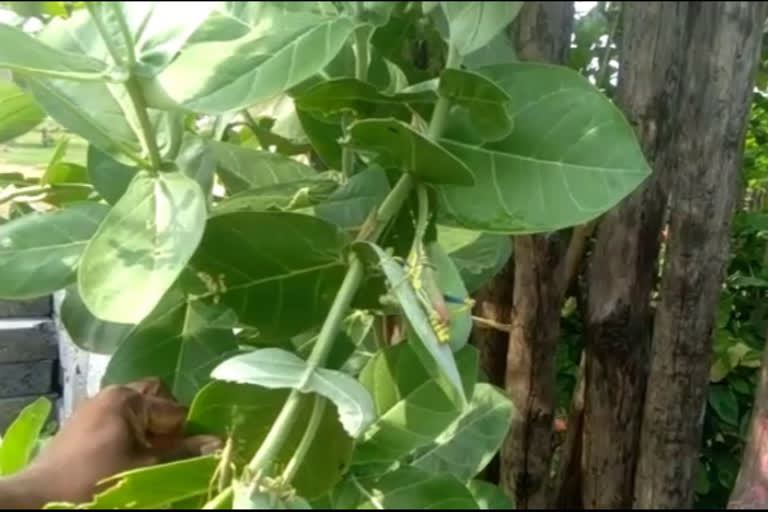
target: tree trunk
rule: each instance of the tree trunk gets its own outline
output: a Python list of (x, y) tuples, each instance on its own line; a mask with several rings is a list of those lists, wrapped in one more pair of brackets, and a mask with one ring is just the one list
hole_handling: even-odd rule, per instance
[(682, 53), (679, 39), (685, 8), (678, 2), (627, 2), (622, 5), (623, 34), (616, 101), (633, 126), (654, 173), (643, 185), (604, 217), (600, 225), (595, 248), (590, 259), (586, 332), (586, 381), (584, 423), (582, 500), (585, 508), (626, 508), (631, 507), (645, 388), (648, 372), (648, 353), (652, 331), (651, 291), (655, 283), (655, 266), (660, 244), (660, 230), (666, 202), (665, 185), (668, 181), (670, 154), (676, 150), (670, 143), (675, 131), (676, 110), (679, 105), (677, 94)]
[(744, 139), (766, 8), (763, 2), (691, 2), (683, 4), (687, 12), (682, 33), (685, 56), (680, 82), (679, 122), (674, 141), (677, 151), (670, 165), (674, 172), (671, 196), (669, 239), (661, 286), (661, 303), (656, 313), (651, 354), (651, 366), (647, 389), (635, 486), (635, 507), (640, 508), (689, 508), (693, 503), (695, 470), (699, 449), (707, 388), (713, 325), (720, 291), (733, 206), (738, 196)]
[[(547, 236), (522, 236), (515, 239), (514, 303), (507, 356), (505, 387), (516, 406), (518, 415), (501, 451), (501, 482), (506, 492), (515, 498), (519, 508), (540, 508), (551, 504), (548, 481), (552, 451), (556, 344), (559, 336), (560, 312), (566, 287), (564, 265), (567, 243), (564, 232)], [(519, 56), (527, 60), (536, 60), (563, 63), (570, 44), (574, 11), (573, 2), (526, 2), (516, 20), (515, 41)]]
[(768, 343), (763, 352), (760, 381), (756, 393), (747, 445), (745, 449), (739, 474), (728, 504), (728, 509), (768, 509)]

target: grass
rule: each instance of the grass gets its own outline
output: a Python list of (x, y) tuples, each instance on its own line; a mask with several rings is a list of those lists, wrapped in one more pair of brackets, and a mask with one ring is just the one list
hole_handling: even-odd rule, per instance
[[(43, 125), (9, 142), (0, 145), (0, 173), (18, 172), (30, 177), (38, 177), (43, 173), (59, 141), (65, 136), (69, 138), (68, 148), (64, 160), (68, 162), (85, 165), (86, 161), (87, 142), (83, 139), (60, 129), (47, 127)], [(49, 141), (47, 145), (43, 145), (43, 127), (48, 128)]]

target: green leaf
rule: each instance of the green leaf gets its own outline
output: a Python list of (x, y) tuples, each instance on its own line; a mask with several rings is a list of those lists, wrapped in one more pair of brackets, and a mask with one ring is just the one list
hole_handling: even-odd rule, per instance
[(505, 30), (499, 33), (484, 46), (466, 56), (462, 60), (462, 65), (468, 69), (473, 70), (484, 67), (500, 64), (506, 64), (518, 61), (517, 53), (513, 41)]
[(378, 164), (386, 168), (392, 168), (411, 173), (420, 179), (432, 183), (462, 185), (472, 185), (474, 181), (471, 171), (458, 159), (441, 147), (415, 131), (406, 124), (394, 119), (369, 119), (355, 122), (349, 127), (350, 146), (360, 151), (378, 154)]
[(721, 420), (731, 425), (738, 425), (739, 417), (739, 408), (737, 398), (729, 386), (724, 385), (714, 385), (710, 387), (708, 402)]
[(301, 93), (296, 99), (296, 107), (301, 110), (326, 116), (347, 111), (352, 112), (361, 117), (394, 117), (405, 120), (410, 120), (411, 113), (407, 106), (408, 102), (434, 102), (434, 95), (426, 91), (421, 93), (405, 94), (385, 94), (379, 91), (374, 85), (352, 78), (339, 78), (322, 82)]
[(445, 474), (429, 474), (414, 468), (402, 468), (394, 472), (388, 473), (380, 478), (357, 478), (357, 482), (364, 490), (369, 499), (366, 503), (358, 508), (371, 509), (443, 510), (459, 509), (464, 510), (476, 510), (478, 506), (469, 490), (451, 475)]
[(99, 80), (105, 77), (107, 66), (104, 62), (90, 57), (60, 50), (45, 43), (21, 30), (5, 24), (0, 24), (0, 68), (7, 68), (19, 74), (56, 78), (66, 78), (72, 80)]
[(133, 42), (133, 52), (136, 63), (132, 71), (144, 77), (151, 77), (163, 69), (177, 55), (189, 38), (208, 17), (217, 3), (203, 1), (190, 4), (182, 9), (167, 2), (121, 2), (97, 2), (92, 11), (104, 28), (104, 32), (109, 38), (108, 44), (117, 51), (121, 62), (115, 63), (125, 67), (129, 61), (129, 52), (121, 25), (125, 26)]
[(267, 211), (272, 210), (291, 211), (314, 206), (331, 197), (339, 185), (335, 180), (307, 179), (246, 190), (227, 198), (216, 206), (213, 213), (215, 215), (240, 211)]
[(48, 114), (65, 128), (81, 136), (107, 153), (122, 153), (128, 155), (139, 153), (139, 142), (124, 115), (122, 108), (105, 84), (93, 82), (83, 83), (55, 79), (45, 80), (25, 78), (24, 82), (28, 89)]
[(492, 81), (477, 73), (455, 69), (445, 69), (441, 75), (438, 88), (440, 96), (448, 98), (453, 106), (453, 110), (444, 136), (449, 139), (462, 140), (452, 136), (454, 128), (450, 119), (458, 116), (466, 116), (473, 137), (479, 138), (480, 142), (499, 140), (509, 135), (513, 128), (513, 117), (511, 113), (511, 96)]
[(435, 380), (431, 378), (410, 345), (403, 343), (377, 353), (361, 371), (360, 380), (372, 394), (378, 418), (355, 451), (355, 464), (366, 464), (398, 460), (418, 448), (429, 444), (459, 416), (459, 409)]
[(225, 381), (256, 385), (272, 389), (293, 388), (305, 393), (317, 393), (327, 398), (336, 405), (341, 423), (352, 438), (357, 438), (374, 420), (373, 404), (367, 391), (353, 378), (341, 372), (322, 368), (311, 369), (306, 362), (290, 352), (274, 348), (266, 348), (230, 358), (216, 367), (211, 374), (213, 378)]
[(301, 180), (314, 178), (318, 175), (315, 170), (293, 159), (274, 153), (252, 149), (222, 142), (210, 141), (208, 143), (219, 165), (219, 175), (226, 188), (232, 193), (240, 192), (252, 188), (263, 187)]
[(344, 275), (346, 260), (343, 251), (346, 244), (345, 237), (337, 228), (319, 219), (305, 215), (287, 212), (238, 212), (214, 216), (209, 220), (199, 249), (192, 262), (193, 269), (209, 284), (209, 295), (216, 297), (235, 311), (241, 323), (258, 329), (262, 336), (280, 339), (305, 331), (318, 324), (324, 319)]
[(438, 242), (446, 250), (456, 266), (467, 289), (470, 293), (474, 293), (491, 280), (506, 264), (512, 253), (512, 245), (510, 237), (505, 235), (498, 235), (444, 226), (438, 226)]
[(196, 394), (210, 379), (210, 373), (218, 364), (239, 351), (232, 327), (236, 320), (230, 311), (219, 306), (207, 305), (201, 301), (187, 300), (173, 289), (156, 310), (140, 324), (133, 329), (117, 348), (107, 367), (102, 381), (102, 385), (125, 384), (146, 377), (160, 377), (174, 396), (182, 403), (189, 404)]
[[(92, 145), (88, 145), (87, 162), (89, 180), (100, 195), (111, 204), (116, 203), (127, 190), (130, 183), (139, 171), (137, 167), (129, 166), (115, 159)], [(206, 139), (188, 133), (183, 136), (175, 161), (177, 166), (181, 172), (198, 182), (206, 195), (210, 194), (213, 184), (216, 161)]]
[(0, 288), (0, 297), (11, 298), (30, 298), (49, 294), (65, 287), (75, 280), (75, 273), (86, 245), (97, 229), (100, 221), (106, 214), (108, 210), (104, 205), (89, 203), (75, 205), (61, 210), (43, 213), (29, 214), (0, 225), (0, 266), (14, 279), (3, 279)]
[(45, 117), (45, 113), (34, 99), (12, 82), (0, 79), (0, 143), (11, 140), (30, 131), (43, 121)]
[(20, 471), (26, 467), (30, 460), (37, 445), (38, 438), (50, 415), (52, 404), (47, 398), (41, 397), (25, 407), (7, 429), (0, 444), (0, 476), (7, 476)]
[[(224, 438), (231, 436), (235, 441), (234, 446), (233, 461), (240, 466), (247, 463), (262, 443), (282, 408), (288, 396), (288, 390), (271, 390), (254, 386), (213, 381), (201, 390), (192, 404), (188, 418), (189, 434), (212, 434)], [(300, 494), (309, 499), (317, 497), (335, 485), (348, 465), (353, 450), (353, 440), (346, 434), (333, 407), (326, 407), (317, 434), (318, 442), (312, 443), (292, 483)], [(283, 448), (276, 457), (276, 463), (284, 465), (290, 460), (304, 433), (304, 428), (292, 429)], [(296, 425), (306, 425), (312, 412), (313, 401), (309, 396), (301, 404)]]
[[(461, 403), (466, 403), (466, 397), (462, 387), (461, 379), (450, 346), (439, 342), (423, 309), (411, 285), (403, 268), (392, 258), (376, 245), (368, 243), (357, 244), (362, 249), (374, 254), (378, 260), (395, 295), (420, 343), (415, 344), (416, 351), (427, 368), (431, 368), (433, 363), (437, 365), (439, 374), (435, 377), (445, 376), (453, 387), (456, 392)], [(419, 346), (424, 347), (423, 351), (418, 349)]]
[(89, 179), (98, 193), (110, 204), (115, 204), (121, 198), (138, 171), (138, 169), (124, 164), (114, 159), (106, 153), (102, 151), (90, 143), (87, 153), (87, 164)]
[(135, 328), (135, 324), (126, 324), (107, 322), (98, 319), (90, 312), (77, 291), (77, 286), (69, 286), (66, 290), (66, 294), (61, 306), (61, 320), (71, 339), (77, 346), (86, 351), (101, 354), (112, 354), (122, 342)]
[(461, 55), (467, 55), (479, 49), (488, 43), (514, 20), (522, 6), (523, 2), (461, 1), (440, 2), (448, 22), (451, 43)]
[(342, 149), (339, 142), (343, 134), (340, 123), (331, 123), (320, 120), (310, 114), (297, 108), (296, 114), (307, 137), (318, 156), (327, 167), (333, 169), (342, 169)]
[(351, 19), (343, 17), (325, 17), (303, 12), (288, 13), (265, 5), (257, 24), (246, 35), (236, 39), (203, 42), (187, 46), (177, 58), (144, 89), (151, 101), (155, 101), (155, 106), (167, 105), (169, 101), (196, 112), (214, 114), (241, 109), (261, 102), (285, 91), (316, 74), (337, 54), (355, 27)]
[(477, 185), (470, 187), (438, 186), (442, 222), (477, 230), (520, 233), (551, 231), (591, 220), (610, 208), (633, 190), (648, 176), (650, 171), (632, 129), (619, 110), (585, 79), (575, 72), (565, 68), (533, 63), (517, 63), (487, 68), (481, 71), (516, 99), (513, 108), (515, 127), (508, 138), (482, 147), (471, 146), (445, 140), (442, 145), (463, 161), (474, 173)]
[(489, 384), (480, 383), (476, 385), (469, 407), (456, 422), (438, 436), (411, 464), (427, 472), (439, 474), (451, 474), (460, 480), (465, 482), (475, 477), (491, 460), (497, 452), (509, 431), (513, 416), (513, 405), (502, 393)]
[(472, 330), (473, 323), (470, 304), (464, 303), (456, 303), (456, 301), (464, 301), (470, 299), (469, 295), (457, 268), (451, 259), (438, 243), (429, 243), (425, 249), (430, 262), (434, 265), (437, 284), (443, 294), (448, 296), (446, 300), (446, 308), (449, 316), (450, 332), (451, 336), (448, 343), (453, 351), (457, 351), (466, 345)]
[(480, 480), (472, 480), (467, 485), (468, 490), (471, 492), (478, 505), (478, 508), (482, 510), (511, 510), (515, 509), (514, 503), (510, 500), (498, 486), (488, 482)]
[(79, 292), (84, 302), (95, 315), (103, 320), (120, 323), (139, 323), (157, 304), (179, 275), (196, 249), (204, 229), (206, 217), (205, 199), (198, 184), (180, 172), (162, 172), (154, 176), (142, 170), (134, 179), (126, 192), (105, 218), (83, 253), (78, 280)]
[(106, 482), (115, 484), (106, 490), (96, 495), (94, 501), (81, 508), (98, 510), (113, 509), (137, 509), (142, 510), (162, 508), (182, 500), (207, 493), (215, 470), (219, 462), (214, 456), (206, 456), (165, 464), (151, 466), (122, 473), (109, 478)]
[(325, 201), (315, 206), (314, 211), (316, 216), (334, 224), (345, 230), (354, 231), (359, 229), (371, 213), (383, 200), (391, 189), (385, 173), (382, 169), (375, 167), (364, 170), (350, 177), (348, 181), (329, 196)]

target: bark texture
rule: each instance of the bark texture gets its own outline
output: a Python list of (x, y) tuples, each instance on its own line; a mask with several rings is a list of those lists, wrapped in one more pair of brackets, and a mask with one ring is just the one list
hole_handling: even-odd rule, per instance
[(590, 259), (586, 327), (586, 380), (584, 418), (582, 502), (585, 508), (626, 508), (631, 506), (645, 390), (648, 372), (648, 358), (652, 329), (651, 291), (655, 283), (656, 266), (670, 170), (669, 162), (676, 149), (672, 143), (679, 104), (678, 92), (683, 52), (679, 40), (686, 8), (679, 2), (627, 2), (622, 6), (623, 34), (616, 102), (634, 128), (653, 173), (645, 183), (605, 216), (599, 227), (595, 247)]
[[(515, 239), (513, 310), (506, 362), (505, 387), (519, 413), (501, 452), (501, 482), (507, 494), (515, 498), (519, 508), (540, 508), (550, 505), (553, 499), (549, 492), (548, 480), (552, 455), (552, 434), (554, 407), (555, 367), (556, 344), (559, 337), (561, 308), (566, 285), (568, 235), (564, 232), (548, 235), (522, 236)], [(560, 63), (564, 62), (570, 45), (574, 10), (573, 2), (529, 2), (524, 5), (516, 21), (514, 36), (518, 54), (522, 59)]]
[(679, 122), (674, 139), (676, 154), (671, 163), (672, 177), (668, 246), (660, 289), (662, 300), (656, 313), (635, 488), (635, 508), (691, 508), (694, 495), (694, 481), (707, 389), (713, 325), (720, 292), (732, 212), (739, 190), (744, 138), (767, 4), (759, 2), (685, 2), (678, 5), (686, 11), (681, 44), (685, 52), (680, 82)]

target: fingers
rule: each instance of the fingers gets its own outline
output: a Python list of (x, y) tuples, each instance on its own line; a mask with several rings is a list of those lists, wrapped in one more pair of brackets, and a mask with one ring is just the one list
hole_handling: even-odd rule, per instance
[(187, 409), (175, 402), (162, 398), (151, 396), (144, 396), (143, 399), (145, 405), (146, 417), (146, 430), (151, 435), (168, 435), (182, 432), (186, 419), (187, 413)]
[(198, 435), (176, 440), (177, 441), (165, 447), (159, 455), (161, 461), (166, 462), (211, 454), (222, 448), (223, 444), (221, 440), (215, 436), (205, 435)]
[(149, 377), (144, 379), (126, 384), (123, 386), (146, 396), (153, 396), (166, 399), (166, 400), (175, 401), (175, 399), (161, 379), (157, 377)]

